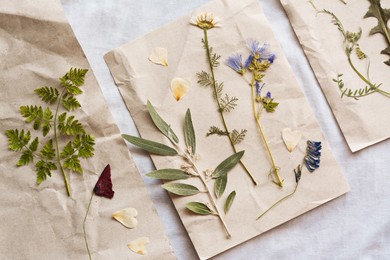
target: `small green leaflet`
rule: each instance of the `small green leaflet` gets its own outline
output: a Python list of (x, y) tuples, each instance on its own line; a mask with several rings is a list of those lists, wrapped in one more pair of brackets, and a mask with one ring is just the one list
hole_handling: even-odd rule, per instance
[(226, 200), (224, 207), (224, 211), (226, 215), (230, 209), (232, 204), (234, 200), (236, 195), (236, 191), (232, 191), (229, 195), (227, 199)]
[(170, 147), (163, 144), (159, 143), (149, 140), (129, 135), (123, 134), (122, 136), (125, 140), (138, 147), (150, 153), (158, 155), (167, 156), (174, 156), (178, 154), (176, 150)]
[(164, 169), (156, 170), (146, 174), (146, 176), (153, 178), (164, 180), (174, 180), (187, 179), (191, 176), (189, 175), (183, 171), (178, 169), (172, 169), (166, 168), (168, 169)]
[(213, 214), (213, 213), (209, 207), (203, 203), (197, 202), (190, 202), (186, 204), (186, 208), (194, 213), (202, 215), (208, 215)]
[(26, 165), (33, 161), (33, 153), (37, 150), (38, 146), (38, 137), (36, 137), (31, 143), (28, 148), (30, 148), (25, 150), (24, 150), (22, 155), (19, 160), (17, 164), (17, 166), (21, 166)]
[(162, 185), (163, 188), (172, 193), (178, 195), (183, 196), (187, 196), (194, 195), (200, 192), (198, 188), (194, 186), (182, 183), (169, 183)]
[(195, 155), (196, 151), (196, 141), (195, 132), (193, 126), (192, 120), (191, 118), (191, 114), (189, 109), (187, 109), (184, 122), (184, 129), (185, 143), (187, 147), (191, 147), (192, 154)]
[(225, 172), (217, 178), (214, 184), (214, 188), (216, 197), (219, 198), (222, 196), (226, 188), (227, 183), (228, 179), (228, 175), (227, 172)]
[(19, 151), (23, 149), (25, 145), (27, 145), (29, 142), (31, 138), (31, 134), (30, 131), (27, 131), (25, 135), (24, 129), (19, 132), (18, 128), (14, 130), (6, 130), (6, 135), (8, 136), (9, 142), (8, 148), (13, 151)]
[(170, 127), (160, 116), (157, 112), (154, 107), (148, 99), (147, 103), (147, 107), (152, 120), (156, 126), (164, 135), (170, 139), (172, 138), (173, 139), (175, 143), (179, 143), (179, 139)]
[(241, 159), (244, 154), (244, 151), (240, 151), (230, 156), (218, 165), (214, 171), (212, 175), (213, 178), (217, 178), (224, 174), (229, 172)]

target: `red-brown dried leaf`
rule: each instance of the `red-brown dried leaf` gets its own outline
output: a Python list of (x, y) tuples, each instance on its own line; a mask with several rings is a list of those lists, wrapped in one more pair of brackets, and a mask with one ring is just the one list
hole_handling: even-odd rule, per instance
[(110, 165), (108, 164), (103, 171), (98, 180), (93, 190), (96, 195), (104, 197), (111, 199), (114, 195), (114, 191), (112, 189), (111, 172)]

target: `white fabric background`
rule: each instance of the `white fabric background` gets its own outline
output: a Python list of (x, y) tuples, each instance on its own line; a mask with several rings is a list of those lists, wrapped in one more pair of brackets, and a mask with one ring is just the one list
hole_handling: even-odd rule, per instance
[[(306, 94), (333, 152), (343, 169), (351, 187), (351, 192), (306, 214), (216, 257), (215, 259), (384, 259), (390, 259), (390, 139), (353, 154), (349, 150), (308, 63), (283, 10), (278, 0), (261, 0), (260, 2), (280, 42), (302, 88)], [(113, 115), (122, 133), (137, 134), (136, 129), (103, 59), (103, 55), (114, 48), (154, 30), (161, 26), (182, 16), (194, 8), (206, 3), (206, 0), (145, 0), (141, 1), (129, 0), (61, 0), (67, 17), (79, 41), (85, 52)], [(197, 256), (167, 193), (161, 188), (159, 182), (145, 177), (145, 182), (154, 202), (167, 234), (178, 259), (196, 259)], [(131, 150), (135, 161), (141, 173), (145, 174), (154, 168), (147, 154)]]

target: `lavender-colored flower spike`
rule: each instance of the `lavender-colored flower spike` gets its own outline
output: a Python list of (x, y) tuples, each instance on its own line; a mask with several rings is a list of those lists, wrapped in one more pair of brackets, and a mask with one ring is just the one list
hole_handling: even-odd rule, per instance
[(310, 139), (307, 143), (306, 155), (304, 159), (305, 164), (307, 169), (311, 172), (314, 172), (318, 167), (319, 169), (320, 163), (321, 151), (322, 147), (321, 142), (310, 141)]
[(242, 74), (244, 68), (242, 62), (242, 55), (237, 53), (232, 55), (226, 60), (227, 65), (237, 72)]
[(261, 91), (265, 85), (265, 83), (264, 83), (260, 85), (260, 83), (256, 81), (255, 85), (256, 91), (256, 98), (259, 99), (261, 98)]
[(266, 95), (267, 100), (268, 99), (271, 99), (271, 93), (269, 90)]

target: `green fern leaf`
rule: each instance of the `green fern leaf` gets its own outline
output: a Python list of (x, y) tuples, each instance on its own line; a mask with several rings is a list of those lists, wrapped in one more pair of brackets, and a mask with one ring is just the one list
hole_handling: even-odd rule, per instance
[(44, 86), (34, 90), (35, 93), (38, 94), (39, 98), (40, 96), (42, 100), (43, 101), (47, 103), (51, 103), (55, 102), (58, 98), (60, 93), (59, 92), (56, 88)]
[(225, 131), (224, 131), (218, 127), (214, 126), (211, 126), (208, 133), (207, 132), (206, 136), (214, 135), (225, 136), (229, 135), (229, 133)]
[(73, 146), (71, 141), (69, 141), (64, 147), (62, 153), (61, 151), (60, 156), (63, 160), (63, 158), (66, 158), (74, 154), (75, 152), (75, 150)]
[(50, 160), (54, 158), (55, 156), (55, 149), (53, 147), (53, 141), (51, 138), (42, 149), (40, 152), (41, 156), (46, 159)]
[(51, 177), (51, 171), (57, 169), (57, 167), (54, 163), (50, 162), (47, 162), (43, 160), (41, 160), (37, 162), (35, 166), (36, 167), (37, 179), (37, 184), (39, 184), (46, 180), (47, 176)]
[(21, 166), (26, 165), (33, 161), (33, 152), (35, 152), (37, 150), (39, 141), (37, 136), (29, 146), (28, 149), (24, 150), (18, 162), (17, 161), (17, 166)]
[(51, 121), (53, 119), (53, 115), (51, 110), (49, 109), (51, 108), (46, 108), (45, 112), (43, 114), (43, 126), (42, 128), (43, 132), (43, 136), (46, 136), (49, 132), (52, 126)]
[(205, 87), (212, 86), (213, 84), (212, 78), (210, 74), (204, 71), (201, 72), (196, 74), (198, 79), (197, 83), (200, 85)]
[(234, 129), (231, 134), (230, 136), (231, 136), (232, 143), (235, 145), (243, 141), (246, 135), (247, 131), (246, 129), (242, 129), (239, 133), (236, 129)]
[(35, 130), (39, 129), (39, 128), (42, 123), (43, 114), (43, 110), (41, 106), (36, 106), (30, 105), (32, 106), (22, 106), (20, 107), (20, 111), (21, 115), (25, 118), (25, 122), (28, 123), (34, 122), (33, 127)]
[(230, 98), (226, 93), (225, 96), (225, 97), (220, 99), (220, 111), (227, 112), (229, 112), (234, 109), (237, 105), (238, 98), (234, 97)]
[(62, 103), (63, 105), (68, 111), (75, 110), (81, 107), (81, 106), (78, 100), (74, 97), (70, 95), (64, 95), (63, 100), (62, 98)]
[(77, 155), (74, 155), (68, 158), (64, 161), (63, 167), (70, 170), (74, 172), (83, 173), (83, 170), (81, 166), (80, 161)]
[(72, 116), (67, 117), (67, 113), (64, 113), (57, 117), (59, 121), (58, 128), (62, 134), (70, 136), (72, 136), (85, 133), (85, 131), (82, 125), (79, 121), (74, 119), (76, 117)]
[(85, 134), (79, 138), (80, 140), (80, 145), (78, 148), (78, 155), (83, 158), (88, 158), (93, 156), (94, 155), (94, 151), (95, 139), (93, 135), (89, 135)]
[(81, 69), (71, 68), (69, 72), (67, 72), (64, 76), (60, 78), (60, 82), (63, 87), (65, 87), (68, 93), (74, 95), (78, 95), (84, 92), (79, 88), (79, 87), (83, 85), (85, 80), (85, 76), (88, 70), (86, 69)]
[(19, 151), (23, 149), (29, 142), (31, 138), (31, 134), (30, 131), (27, 131), (26, 135), (23, 129), (22, 131), (21, 129), (20, 134), (18, 129), (14, 129), (16, 130), (6, 130), (6, 134), (8, 138), (9, 143), (8, 148), (13, 151)]

